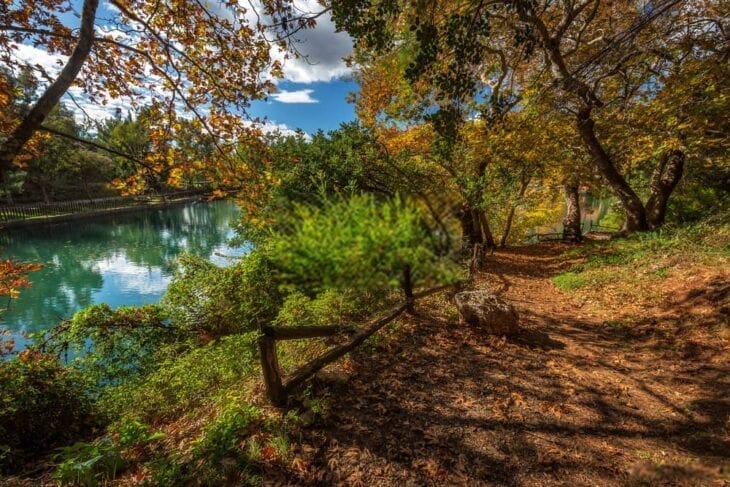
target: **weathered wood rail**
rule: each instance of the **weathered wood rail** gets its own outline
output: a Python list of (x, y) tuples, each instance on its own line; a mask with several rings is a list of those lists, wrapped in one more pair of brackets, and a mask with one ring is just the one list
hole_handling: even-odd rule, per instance
[[(416, 300), (454, 287), (454, 285), (442, 285), (419, 292), (413, 292), (410, 268), (406, 267), (402, 283), (404, 301), (390, 310), (383, 316), (361, 327), (342, 325), (284, 327), (262, 326), (258, 342), (264, 382), (269, 400), (277, 407), (286, 404), (289, 393), (324, 367), (355, 349), (371, 336), (405, 312), (413, 313)], [(287, 377), (283, 377), (278, 361), (276, 342), (282, 340), (304, 339), (336, 336), (334, 335), (350, 334), (348, 342), (336, 346), (298, 368)]]
[[(552, 232), (550, 233), (539, 233), (533, 234), (530, 238), (534, 238), (537, 242), (563, 240), (563, 232)], [(605, 233), (614, 233), (619, 231), (619, 228), (605, 226), (594, 223), (592, 220), (589, 220), (588, 230), (586, 233), (594, 232)]]

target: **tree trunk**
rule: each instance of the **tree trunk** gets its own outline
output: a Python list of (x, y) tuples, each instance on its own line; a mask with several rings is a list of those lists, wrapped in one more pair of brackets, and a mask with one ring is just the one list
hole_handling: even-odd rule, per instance
[(670, 197), (680, 180), (683, 174), (685, 156), (684, 152), (677, 150), (673, 150), (664, 154), (661, 159), (652, 176), (651, 186), (650, 184), (651, 193), (646, 205), (646, 210), (648, 222), (651, 229), (663, 225), (665, 218), (667, 205)]
[(595, 134), (595, 124), (590, 115), (590, 109), (584, 109), (578, 115), (577, 124), (581, 137), (593, 160), (621, 202), (626, 212), (627, 218), (625, 229), (629, 231), (641, 231), (649, 229), (645, 207), (639, 198), (616, 168)]
[[(506, 221), (505, 228), (502, 236), (500, 242), (500, 248), (505, 248), (510, 233), (513, 220), (517, 205), (512, 205)], [(518, 198), (518, 202), (522, 200), (530, 181), (531, 176), (523, 177)]]
[(461, 225), (462, 233), (462, 243), (461, 250), (464, 255), (470, 255), (473, 245), (481, 242), (475, 240), (475, 226), (472, 212), (465, 203), (457, 213)]
[(86, 179), (84, 178), (82, 178), (82, 182), (84, 189), (84, 191), (88, 200), (93, 203), (93, 199), (91, 195), (88, 187), (88, 183)]
[(78, 42), (64, 67), (56, 80), (50, 85), (9, 137), (0, 149), (0, 176), (4, 177), (5, 172), (12, 167), (12, 163), (24, 146), (42, 124), (50, 112), (58, 103), (77, 77), (92, 48), (94, 36), (94, 23), (99, 0), (85, 0), (83, 5)]
[[(488, 225), (482, 225), (486, 223), (486, 219), (481, 216), (482, 210), (470, 208), (465, 202), (458, 214), (462, 228), (462, 247), (461, 251), (463, 256), (469, 259), (469, 274), (471, 279), (481, 267), (483, 262), (483, 255), (487, 245), (484, 244), (484, 229), (489, 230)], [(491, 236), (491, 232), (486, 234)], [(494, 243), (492, 238), (491, 242)]]
[(508, 216), (506, 220), (505, 228), (500, 241), (499, 248), (506, 248), (506, 243), (510, 233), (513, 220), (516, 209), (516, 206), (513, 205), (510, 209)]
[(490, 228), (485, 210), (478, 209), (474, 211), (473, 209), (475, 222), (478, 222), (478, 228), (480, 235), (480, 240), (483, 245), (485, 250), (494, 250), (496, 246), (494, 238)]
[(44, 184), (43, 182), (39, 184), (41, 190), (44, 203), (49, 204), (50, 202), (45, 183)]
[(563, 241), (576, 243), (581, 241), (582, 237), (581, 226), (581, 217), (579, 200), (578, 185), (576, 182), (570, 182), (564, 186), (564, 194), (566, 209), (566, 213), (563, 222)]

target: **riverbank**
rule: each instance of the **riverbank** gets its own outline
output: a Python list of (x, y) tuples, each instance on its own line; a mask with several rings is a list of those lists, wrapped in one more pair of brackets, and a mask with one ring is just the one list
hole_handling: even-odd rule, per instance
[(196, 201), (206, 200), (206, 195), (201, 193), (196, 195), (158, 201), (153, 202), (147, 201), (139, 201), (131, 205), (95, 210), (89, 210), (58, 215), (49, 215), (0, 223), (0, 231), (5, 230), (27, 228), (44, 225), (69, 222), (111, 215), (116, 215), (151, 209), (164, 209)]
[[(123, 468), (105, 474), (123, 486), (139, 483), (184, 483), (191, 478), (210, 478), (214, 484), (259, 485), (263, 482), (304, 485), (336, 484), (535, 485), (582, 484), (588, 479), (595, 485), (706, 485), (727, 481), (726, 397), (727, 339), (715, 317), (722, 317), (722, 300), (707, 300), (708, 310), (672, 299), (674, 286), (683, 282), (687, 294), (707, 293), (705, 282), (687, 282), (682, 273), (672, 271), (653, 285), (667, 291), (655, 308), (629, 309), (636, 320), (654, 320), (650, 328), (639, 323), (618, 327), (615, 320), (628, 318), (621, 303), (592, 301), (603, 293), (600, 284), (589, 282), (581, 288), (583, 296), (565, 292), (555, 279), (589, 260), (617, 254), (628, 257), (627, 244), (602, 243), (570, 246), (557, 242), (497, 251), (474, 284), (499, 295), (518, 309), (522, 333), (510, 339), (485, 336), (480, 330), (459, 325), (453, 307), (445, 296), (434, 296), (419, 306), (417, 315), (405, 317), (313, 381), (312, 386), (293, 399), (288, 409), (278, 410), (267, 405), (255, 370), (241, 376), (229, 372), (241, 363), (242, 343), (202, 349), (216, 356), (180, 364), (177, 374), (220, 374), (227, 379), (195, 396), (206, 407), (184, 409), (185, 415), (169, 413), (137, 426), (143, 439), (133, 448), (115, 451)], [(677, 323), (661, 310), (667, 307), (703, 323), (677, 346), (666, 331)], [(682, 264), (701, 274), (718, 271), (707, 262), (688, 255)], [(51, 463), (40, 478), (9, 479), (22, 486), (51, 481)], [(656, 242), (646, 241), (639, 246), (657, 248)], [(608, 263), (604, 272), (615, 272)]]

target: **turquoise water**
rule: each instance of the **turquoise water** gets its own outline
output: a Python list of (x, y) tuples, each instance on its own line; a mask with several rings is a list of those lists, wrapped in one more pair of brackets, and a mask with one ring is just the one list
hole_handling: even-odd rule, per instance
[(48, 329), (80, 309), (95, 303), (107, 303), (113, 307), (158, 302), (171, 281), (176, 257), (185, 252), (201, 256), (218, 265), (226, 265), (232, 257), (244, 255), (246, 247), (231, 248), (227, 243), (234, 234), (231, 225), (238, 217), (239, 211), (235, 204), (229, 201), (190, 203), (166, 209), (151, 210), (9, 232), (0, 237), (0, 252), (3, 258), (12, 257), (15, 261), (42, 263), (43, 269), (30, 274), (32, 287), (21, 291), (20, 297), (1, 306), (10, 305), (0, 316), (0, 328), (9, 329), (16, 343), (16, 350), (26, 345), (23, 335)]

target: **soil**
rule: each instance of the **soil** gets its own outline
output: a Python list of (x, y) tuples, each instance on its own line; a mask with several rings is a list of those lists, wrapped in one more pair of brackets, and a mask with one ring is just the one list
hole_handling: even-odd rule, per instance
[[(476, 328), (459, 325), (453, 307), (445, 297), (420, 305), (417, 315), (406, 318), (384, 338), (362, 348), (344, 364), (337, 380), (325, 379), (315, 383), (315, 397), (329, 396), (326, 414), (304, 428), (285, 467), (272, 468), (265, 476), (270, 484), (400, 486), (419, 485), (571, 485), (730, 485), (730, 352), (727, 333), (728, 299), (727, 275), (708, 269), (705, 277), (684, 285), (681, 292), (669, 288), (666, 301), (648, 309), (599, 309), (556, 288), (550, 279), (569, 264), (558, 256), (565, 246), (553, 243), (496, 252), (474, 286), (491, 290), (513, 305), (520, 315), (521, 334), (511, 338), (488, 336)], [(695, 324), (690, 331), (682, 327), (688, 321)]]

